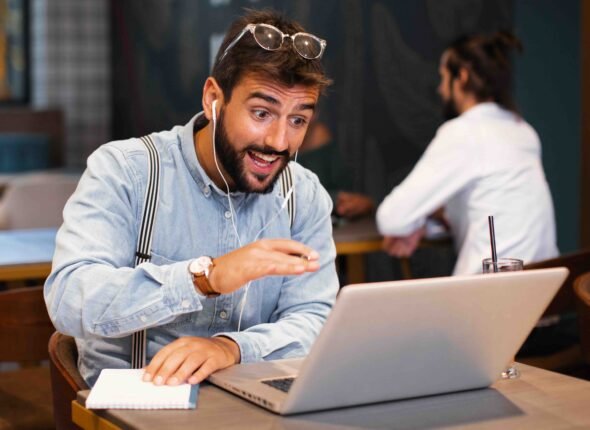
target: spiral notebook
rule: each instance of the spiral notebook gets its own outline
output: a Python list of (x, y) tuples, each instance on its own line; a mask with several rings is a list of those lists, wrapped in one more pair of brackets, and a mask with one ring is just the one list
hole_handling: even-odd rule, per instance
[(86, 408), (91, 409), (194, 409), (196, 405), (198, 392), (198, 385), (185, 384), (174, 386), (157, 386), (150, 382), (144, 382), (142, 378), (144, 369), (104, 369), (99, 376), (86, 401)]

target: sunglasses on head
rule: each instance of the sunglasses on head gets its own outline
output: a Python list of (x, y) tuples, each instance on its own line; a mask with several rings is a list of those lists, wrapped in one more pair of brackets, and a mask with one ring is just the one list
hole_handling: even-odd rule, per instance
[(290, 37), (294, 50), (302, 57), (309, 60), (320, 59), (326, 47), (326, 41), (308, 33), (301, 32), (291, 35), (285, 34), (277, 28), (271, 25), (262, 23), (256, 24), (248, 24), (230, 44), (228, 45), (220, 59), (221, 62), (230, 49), (249, 31), (253, 36), (258, 45), (266, 50), (273, 51), (277, 50), (282, 46), (285, 39)]

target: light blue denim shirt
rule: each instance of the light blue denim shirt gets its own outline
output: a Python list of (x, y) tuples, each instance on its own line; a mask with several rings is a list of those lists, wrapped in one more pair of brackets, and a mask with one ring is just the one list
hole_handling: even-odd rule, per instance
[(318, 272), (289, 277), (273, 276), (254, 281), (249, 288), (239, 333), (237, 329), (244, 288), (227, 295), (206, 299), (195, 291), (188, 269), (190, 261), (199, 256), (220, 256), (239, 247), (232, 223), (226, 193), (220, 190), (205, 173), (197, 159), (193, 139), (195, 116), (186, 126), (152, 134), (161, 157), (160, 193), (153, 236), (151, 261), (133, 268), (147, 179), (147, 151), (139, 138), (105, 144), (91, 155), (77, 189), (64, 208), (64, 223), (58, 232), (52, 272), (45, 285), (45, 300), (54, 325), (60, 332), (76, 337), (79, 353), (79, 368), (86, 381), (93, 386), (102, 368), (125, 368), (130, 366), (130, 334), (148, 327), (147, 359), (151, 359), (159, 349), (178, 337), (187, 336), (209, 337), (222, 334), (231, 338), (239, 345), (242, 363), (305, 356), (331, 310), (338, 288), (330, 215), (332, 207), (331, 200), (314, 174), (295, 163), (289, 163), (294, 174), (295, 218), (291, 228), (278, 181), (270, 194), (231, 193), (236, 225), (243, 245), (251, 242), (268, 221), (275, 217), (259, 238), (293, 238), (319, 251), (321, 267)]

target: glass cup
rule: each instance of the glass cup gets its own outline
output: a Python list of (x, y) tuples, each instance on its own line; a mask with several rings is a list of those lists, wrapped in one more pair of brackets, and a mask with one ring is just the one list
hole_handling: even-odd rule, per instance
[(482, 268), (483, 273), (503, 272), (510, 271), (518, 271), (523, 270), (523, 261), (519, 259), (511, 258), (498, 258), (495, 263), (491, 258), (486, 258), (482, 260)]
[[(482, 260), (482, 269), (483, 273), (490, 273), (512, 271), (518, 271), (523, 270), (523, 260), (512, 258), (498, 258), (495, 262), (490, 258), (486, 258)], [(501, 374), (502, 379), (512, 379), (520, 377), (520, 373), (513, 359), (513, 361)]]

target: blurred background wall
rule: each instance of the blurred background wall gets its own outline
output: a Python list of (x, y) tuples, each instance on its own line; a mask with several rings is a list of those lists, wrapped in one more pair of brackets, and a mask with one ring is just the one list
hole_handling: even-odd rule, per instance
[[(551, 187), (556, 212), (559, 246), (561, 251), (570, 251), (579, 247), (580, 227), (580, 182), (581, 178), (580, 163), (582, 118), (581, 113), (581, 21), (581, 3), (587, 0), (569, 0), (557, 2), (550, 0), (516, 0), (514, 4), (515, 32), (519, 35), (525, 46), (524, 54), (516, 59), (515, 93), (517, 101), (526, 119), (535, 127), (541, 138), (543, 146), (543, 162), (546, 174)], [(587, 20), (584, 25), (590, 25)]]
[(68, 167), (83, 167), (89, 154), (100, 145), (110, 139), (112, 102), (111, 97), (111, 50), (110, 3), (105, 0), (59, 0), (55, 1), (41, 0), (31, 0), (29, 4), (30, 13), (31, 51), (31, 103), (34, 108), (44, 109), (57, 107), (63, 109), (65, 121), (65, 137), (62, 157)]
[(539, 131), (543, 144), (545, 168), (555, 202), (560, 250), (566, 252), (578, 248), (580, 232), (580, 195), (581, 103), (580, 16), (581, 0), (324, 0), (320, 1), (238, 0), (32, 0), (32, 26), (34, 86), (33, 100), (38, 106), (59, 105), (66, 111), (68, 165), (83, 167), (90, 152), (105, 141), (140, 135), (185, 123), (200, 109), (201, 90), (216, 49), (228, 24), (247, 7), (273, 7), (301, 21), (309, 31), (329, 41), (323, 61), (335, 83), (320, 106), (322, 120), (331, 127), (342, 158), (353, 180), (355, 190), (370, 194), (378, 201), (406, 176), (429, 142), (441, 120), (437, 94), (439, 56), (446, 45), (462, 33), (511, 29), (524, 41), (525, 53), (516, 59), (515, 89), (517, 102), (525, 118)]

